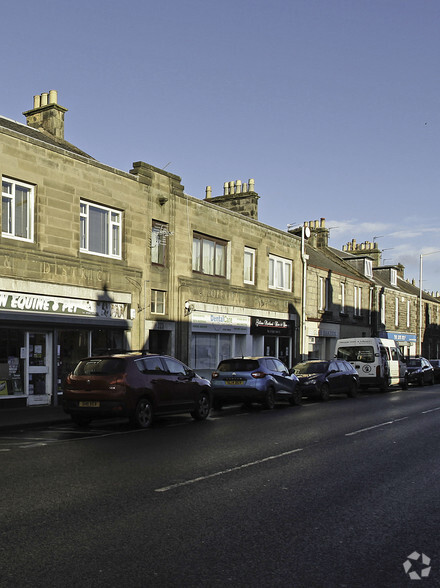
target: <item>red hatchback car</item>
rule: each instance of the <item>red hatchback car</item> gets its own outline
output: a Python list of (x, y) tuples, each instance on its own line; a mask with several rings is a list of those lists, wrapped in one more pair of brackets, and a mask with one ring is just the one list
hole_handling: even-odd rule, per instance
[(173, 357), (137, 352), (125, 353), (90, 357), (80, 361), (73, 372), (68, 376), (64, 387), (63, 404), (64, 411), (70, 415), (73, 421), (81, 425), (88, 425), (93, 419), (113, 417), (128, 417), (135, 426), (149, 428), (155, 415), (190, 413), (195, 420), (202, 420), (208, 417), (212, 403), (210, 382), (202, 378), (187, 366)]

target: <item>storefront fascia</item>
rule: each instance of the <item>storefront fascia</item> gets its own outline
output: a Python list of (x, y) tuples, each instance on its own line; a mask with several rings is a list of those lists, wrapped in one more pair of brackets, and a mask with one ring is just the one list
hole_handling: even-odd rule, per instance
[(337, 339), (340, 338), (340, 326), (332, 323), (311, 323), (310, 320), (307, 324), (308, 352), (308, 359), (328, 359), (334, 357), (334, 351)]
[(287, 365), (290, 361), (293, 347), (292, 341), (295, 322), (284, 318), (258, 317), (248, 315), (194, 310), (190, 316), (190, 365), (201, 375), (208, 377), (222, 359), (235, 356), (270, 355), (281, 356)]
[(112, 347), (125, 348), (129, 346), (129, 333), (133, 324), (128, 318), (131, 295), (127, 293), (118, 294), (111, 298), (108, 293), (99, 300), (88, 298), (73, 298), (6, 291), (0, 291), (0, 409), (8, 406), (58, 404), (58, 395), (62, 393), (63, 379), (81, 357)]
[(379, 332), (379, 337), (382, 338), (394, 340), (399, 346), (405, 356), (417, 355), (417, 335), (414, 333), (407, 333), (384, 331)]

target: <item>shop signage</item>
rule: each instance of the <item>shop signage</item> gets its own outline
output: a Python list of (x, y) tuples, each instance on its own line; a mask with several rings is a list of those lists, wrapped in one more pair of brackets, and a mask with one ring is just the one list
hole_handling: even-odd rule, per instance
[(416, 334), (412, 333), (406, 333), (388, 332), (384, 331), (379, 333), (380, 338), (385, 338), (394, 340), (398, 342), (411, 342), (415, 343), (417, 340), (417, 338)]
[(192, 327), (192, 332), (212, 332), (235, 333), (241, 333), (239, 334), (249, 333), (249, 317), (240, 315), (235, 315), (211, 313), (207, 312), (194, 311), (191, 315)]
[(266, 317), (251, 317), (251, 334), (290, 336), (292, 333), (293, 321), (286, 320)]
[(5, 292), (0, 290), (0, 310), (3, 309), (14, 311), (70, 315), (91, 316), (103, 318), (125, 319), (127, 314), (127, 305), (122, 303), (115, 303), (107, 301), (71, 299), (67, 298), (50, 296)]

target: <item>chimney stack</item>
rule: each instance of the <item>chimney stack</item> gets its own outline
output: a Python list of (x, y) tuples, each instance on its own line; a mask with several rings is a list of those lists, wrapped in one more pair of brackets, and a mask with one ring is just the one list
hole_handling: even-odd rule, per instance
[(32, 110), (23, 112), (27, 121), (27, 125), (38, 130), (48, 133), (59, 139), (64, 139), (64, 115), (67, 109), (57, 104), (57, 91), (51, 90), (48, 92), (34, 96), (34, 105)]

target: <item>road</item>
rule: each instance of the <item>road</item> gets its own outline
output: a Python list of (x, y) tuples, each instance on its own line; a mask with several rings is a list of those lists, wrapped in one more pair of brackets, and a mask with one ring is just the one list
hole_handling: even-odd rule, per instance
[[(0, 587), (12, 587), (193, 587), (285, 587), (305, 588), (413, 586), (409, 573), (415, 572), (421, 579), (416, 586), (440, 586), (439, 499), (440, 385), (392, 392), (363, 394), (357, 399), (335, 398), (328, 403), (306, 402), (301, 408), (278, 405), (274, 411), (233, 407), (212, 414), (206, 422), (195, 422), (185, 415), (159, 420), (150, 430), (132, 430), (122, 421), (93, 423), (90, 429), (81, 431), (70, 425), (30, 429), (0, 434), (1, 496)], [(420, 555), (406, 574), (403, 564), (414, 551)]]

